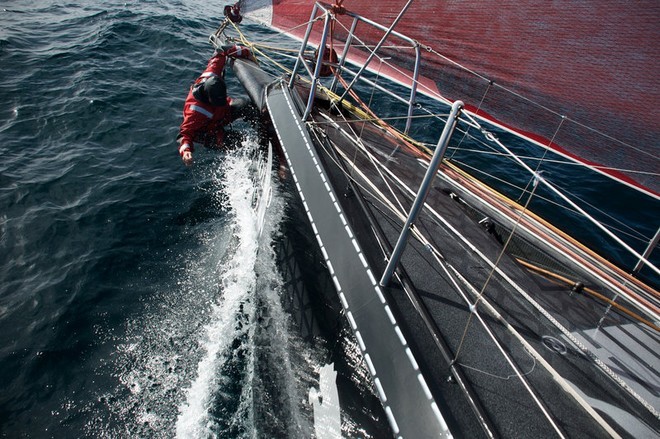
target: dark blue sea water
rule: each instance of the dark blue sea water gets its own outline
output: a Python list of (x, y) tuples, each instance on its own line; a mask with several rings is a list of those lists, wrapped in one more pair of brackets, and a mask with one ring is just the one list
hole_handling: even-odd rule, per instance
[[(198, 150), (193, 168), (183, 167), (175, 143), (188, 86), (203, 69), (212, 50), (207, 37), (219, 25), (223, 4), (203, 1), (77, 1), (5, 2), (0, 15), (0, 190), (0, 437), (311, 437), (312, 430), (308, 396), (330, 354), (293, 330), (280, 299), (283, 288), (270, 237), (279, 235), (286, 197), (277, 186), (263, 239), (256, 237), (250, 199), (249, 159), (238, 152), (223, 154)], [(241, 88), (230, 74), (229, 90)], [(255, 146), (257, 142), (246, 142), (244, 150)]]
[[(0, 312), (0, 436), (5, 437), (309, 437), (314, 426), (304, 404), (333, 348), (309, 342), (294, 330), (281, 303), (282, 280), (270, 239), (257, 239), (251, 226), (249, 159), (239, 153), (198, 151), (194, 168), (183, 167), (175, 143), (186, 91), (213, 52), (207, 36), (219, 24), (223, 3), (200, 1), (78, 1), (36, 0), (32, 2), (5, 2), (0, 9)], [(287, 193), (276, 184), (273, 206), (268, 217), (266, 236), (280, 236), (287, 220)], [(368, 410), (360, 415), (377, 425), (370, 431), (344, 420), (344, 433), (354, 436), (379, 437), (380, 414)], [(237, 81), (229, 74), (229, 90), (241, 90)]]

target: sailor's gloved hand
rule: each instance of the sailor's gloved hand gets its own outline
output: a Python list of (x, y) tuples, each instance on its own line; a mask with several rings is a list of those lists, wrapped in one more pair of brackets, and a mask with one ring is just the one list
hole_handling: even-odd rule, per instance
[(192, 165), (193, 161), (192, 153), (189, 149), (182, 154), (182, 158), (183, 162), (186, 166), (188, 166)]
[(179, 153), (182, 158), (183, 162), (186, 166), (190, 166), (191, 165), (193, 161), (192, 154), (192, 146), (186, 142), (182, 143), (182, 144), (179, 149)]
[(251, 51), (247, 47), (240, 45), (225, 45), (220, 48), (225, 55), (225, 56), (237, 58), (243, 58), (247, 59), (252, 57)]

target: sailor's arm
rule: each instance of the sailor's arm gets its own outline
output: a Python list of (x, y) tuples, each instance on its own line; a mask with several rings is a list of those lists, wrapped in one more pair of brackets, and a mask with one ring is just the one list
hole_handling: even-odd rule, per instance
[(204, 72), (205, 73), (209, 72), (222, 77), (223, 70), (225, 66), (227, 57), (224, 51), (216, 51), (213, 56), (209, 60), (207, 66)]
[(204, 72), (207, 73), (213, 73), (221, 77), (228, 57), (239, 58), (252, 58), (251, 50), (244, 46), (238, 45), (225, 45), (215, 51), (214, 55), (209, 60), (207, 66)]
[(199, 128), (199, 124), (196, 118), (187, 115), (181, 125), (178, 138), (179, 142), (179, 154), (182, 158), (184, 164), (189, 165), (193, 163), (192, 154), (194, 151), (193, 137), (194, 139), (195, 134)]

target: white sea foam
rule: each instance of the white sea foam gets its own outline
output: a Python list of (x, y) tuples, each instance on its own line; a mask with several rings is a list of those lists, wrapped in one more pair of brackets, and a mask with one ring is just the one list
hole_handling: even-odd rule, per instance
[[(121, 385), (114, 391), (100, 395), (96, 407), (91, 407), (87, 433), (97, 437), (164, 437), (199, 438), (228, 437), (241, 438), (264, 437), (309, 437), (313, 432), (311, 409), (307, 404), (306, 395), (310, 386), (317, 386), (315, 368), (320, 356), (291, 329), (290, 317), (282, 302), (283, 286), (272, 241), (277, 235), (286, 201), (275, 188), (262, 233), (259, 237), (252, 201), (254, 189), (250, 175), (255, 169), (249, 155), (232, 153), (196, 170), (197, 186), (206, 192), (202, 208), (191, 212), (192, 225), (182, 230), (188, 248), (172, 258), (174, 279), (151, 279), (157, 292), (149, 296), (144, 310), (127, 323), (126, 334), (119, 339), (114, 360), (108, 365)], [(202, 214), (203, 222), (193, 222)], [(222, 205), (208, 201), (213, 198)]]
[(209, 412), (213, 393), (218, 387), (218, 372), (223, 358), (222, 354), (245, 329), (236, 329), (236, 320), (238, 315), (247, 311), (245, 307), (250, 305), (249, 297), (255, 288), (255, 266), (259, 241), (256, 219), (252, 207), (252, 199), (253, 183), (250, 177), (250, 169), (251, 159), (240, 154), (228, 156), (224, 162), (224, 171), (221, 178), (221, 183), (227, 195), (227, 207), (233, 214), (232, 227), (234, 236), (237, 242), (235, 250), (228, 260), (219, 261), (224, 265), (219, 267), (221, 288), (221, 294), (214, 305), (208, 322), (204, 328), (203, 338), (200, 342), (204, 352), (197, 368), (197, 375), (186, 393), (186, 401), (179, 408), (176, 430), (177, 437), (183, 438), (206, 437), (213, 437), (212, 424), (209, 419)]

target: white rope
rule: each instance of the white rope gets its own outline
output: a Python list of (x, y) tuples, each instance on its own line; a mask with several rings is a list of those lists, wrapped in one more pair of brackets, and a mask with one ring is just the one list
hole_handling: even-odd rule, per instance
[[(473, 248), (497, 273), (504, 281), (508, 283), (531, 304), (582, 352), (586, 354), (596, 365), (649, 410), (654, 416), (658, 417), (658, 412), (563, 326), (547, 311), (482, 254)], [(618, 437), (608, 424), (583, 399), (526, 341), (515, 329), (503, 319), (486, 299), (482, 295), (481, 302), (485, 304), (491, 313), (501, 321), (505, 326), (546, 369), (553, 375), (564, 391), (571, 395), (594, 419), (614, 437)], [(425, 247), (430, 249), (438, 264), (445, 273), (459, 295), (467, 305), (472, 307), (472, 303), (467, 297), (458, 283), (457, 278), (476, 295), (480, 294), (442, 255), (417, 228), (412, 227), (413, 236)], [(352, 176), (342, 171), (346, 177), (352, 181), (366, 193), (379, 202), (397, 217), (401, 222), (405, 222), (405, 214), (395, 206), (385, 196), (358, 168), (354, 169), (371, 188), (371, 190), (362, 185)], [(409, 188), (389, 170), (381, 165), (361, 143), (357, 143), (364, 154), (371, 157), (372, 164), (380, 166), (401, 188), (406, 188), (410, 195), (414, 197), (414, 192)], [(437, 212), (431, 210), (436, 217), (441, 220), (453, 233), (458, 234)], [(480, 323), (489, 332), (485, 322), (475, 308), (475, 312)], [(348, 158), (339, 148), (335, 150), (349, 163)], [(518, 371), (515, 375), (522, 379), (522, 375)], [(338, 164), (330, 154), (329, 155), (332, 161)]]
[[(401, 202), (396, 195), (390, 185), (388, 181), (382, 173), (380, 169), (376, 164), (375, 158), (370, 154), (366, 154), (369, 160), (378, 173), (382, 180), (388, 188), (392, 196), (396, 201), (399, 206), (400, 211), (403, 213), (404, 209)], [(355, 143), (359, 146), (361, 150), (366, 151), (366, 148), (362, 142), (361, 137), (357, 136), (351, 125), (352, 124), (347, 124), (351, 131), (354, 137), (353, 139)], [(340, 126), (335, 123), (335, 128), (344, 132), (346, 136), (350, 138), (347, 134), (345, 130), (342, 130)], [(326, 115), (322, 114), (322, 116), (331, 121), (333, 121)], [(354, 162), (352, 162), (352, 167), (356, 169)], [(356, 147), (356, 154), (358, 150)], [(343, 117), (343, 113), (341, 113)]]
[[(614, 234), (606, 227), (590, 215), (578, 205), (566, 196), (563, 192), (559, 190), (553, 185), (542, 177), (539, 176), (539, 181), (546, 187), (570, 205), (593, 224), (600, 229), (627, 251), (641, 261), (653, 271), (660, 276), (660, 269), (654, 265), (644, 257)], [(515, 155), (512, 151), (496, 138), (493, 134), (482, 127), (482, 132), (486, 138), (492, 141), (505, 151), (522, 167), (531, 174), (535, 173), (528, 165)], [(474, 123), (479, 123), (470, 114), (464, 113), (467, 117), (472, 118)]]
[[(524, 378), (524, 374), (520, 371), (513, 360), (508, 354), (479, 313), (475, 309), (474, 313), (482, 326), (497, 348), (500, 353), (510, 366), (527, 391), (553, 427), (560, 437), (564, 437), (559, 427), (552, 417), (547, 411), (534, 391)], [(472, 308), (473, 305), (459, 284), (455, 276), (451, 273), (449, 269), (456, 274), (457, 270), (448, 263), (415, 226), (412, 229), (413, 234), (420, 242), (424, 246), (432, 249), (432, 253), (436, 258), (436, 260), (454, 287), (454, 289), (466, 304)], [(377, 198), (386, 203), (402, 222), (405, 221), (405, 215), (403, 211), (398, 211), (371, 182), (358, 168), (354, 170), (361, 174), (363, 180), (371, 186), (373, 192), (367, 191), (367, 193), (374, 193), (379, 194)], [(347, 158), (341, 150), (337, 150), (346, 160)], [(363, 154), (372, 155), (367, 150), (363, 150)], [(463, 284), (470, 286), (464, 278)], [(353, 177), (347, 176), (353, 181), (355, 181)], [(396, 178), (392, 173), (391, 177)], [(513, 328), (508, 325), (507, 328)]]

